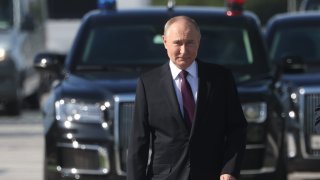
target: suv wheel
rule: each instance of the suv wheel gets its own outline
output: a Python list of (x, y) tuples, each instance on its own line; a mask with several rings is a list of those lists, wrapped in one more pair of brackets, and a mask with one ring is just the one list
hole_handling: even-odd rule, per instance
[(21, 87), (19, 87), (18, 89), (17, 87), (16, 93), (16, 97), (11, 101), (6, 104), (6, 110), (9, 115), (19, 115), (21, 114), (22, 104), (22, 96)]

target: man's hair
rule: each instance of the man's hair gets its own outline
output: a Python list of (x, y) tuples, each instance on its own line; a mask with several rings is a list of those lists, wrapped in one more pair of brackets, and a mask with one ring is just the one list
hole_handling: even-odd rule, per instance
[(169, 29), (171, 25), (180, 20), (184, 20), (193, 25), (198, 32), (201, 37), (201, 34), (200, 29), (196, 21), (193, 19), (187, 16), (176, 16), (172, 18), (167, 21), (164, 27), (164, 34), (165, 36), (168, 29)]

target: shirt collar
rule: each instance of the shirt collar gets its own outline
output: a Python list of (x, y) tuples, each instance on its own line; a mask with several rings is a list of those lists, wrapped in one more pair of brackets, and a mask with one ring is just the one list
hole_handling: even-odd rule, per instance
[[(182, 70), (180, 69), (170, 60), (169, 64), (171, 71), (171, 72), (173, 79), (176, 79), (177, 78), (179, 74)], [(191, 77), (196, 78), (197, 76), (197, 65), (196, 61), (193, 61), (193, 62), (186, 70), (189, 74)]]

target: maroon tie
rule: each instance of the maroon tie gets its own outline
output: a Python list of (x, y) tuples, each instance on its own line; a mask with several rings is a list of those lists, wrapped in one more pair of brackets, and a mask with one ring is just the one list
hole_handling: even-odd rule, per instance
[(195, 103), (191, 87), (187, 80), (188, 72), (184, 70), (182, 70), (179, 74), (180, 79), (181, 77), (181, 91), (183, 103), (184, 118), (188, 124), (189, 125), (191, 126), (194, 114), (195, 108)]

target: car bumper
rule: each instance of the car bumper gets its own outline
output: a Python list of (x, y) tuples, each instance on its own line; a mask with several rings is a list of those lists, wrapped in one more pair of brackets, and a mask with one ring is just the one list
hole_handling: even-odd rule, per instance
[[(89, 123), (73, 123), (65, 129), (65, 122), (58, 122), (53, 125), (55, 127), (46, 133), (46, 156), (45, 160), (46, 162), (45, 173), (47, 177), (57, 177), (56, 179), (66, 178), (67, 179), (77, 179), (80, 177), (90, 179), (106, 179), (106, 177), (113, 177), (113, 179), (117, 179), (115, 175), (118, 175), (116, 168), (114, 165), (116, 161), (115, 156), (113, 137), (110, 133), (110, 129), (103, 128), (101, 124), (95, 123), (87, 124)], [(58, 132), (54, 139), (52, 135)]]
[[(247, 142), (246, 149), (242, 165), (241, 174), (242, 179), (272, 179), (278, 174), (277, 167), (279, 160), (281, 151), (277, 136), (273, 135), (272, 131), (266, 131), (266, 127), (259, 125), (255, 125), (249, 124), (247, 132)], [(265, 136), (264, 134), (265, 131)]]
[(241, 179), (244, 180), (258, 180), (256, 179), (263, 180), (267, 180), (274, 179), (275, 177), (275, 173), (274, 169), (262, 169), (258, 170), (250, 172), (246, 172), (245, 174), (241, 174)]
[[(269, 154), (267, 155), (266, 151), (265, 146), (262, 145), (254, 146), (247, 145), (245, 156), (243, 164), (243, 168), (241, 171), (241, 179), (251, 180), (252, 179), (262, 179), (269, 180), (275, 177), (276, 171), (276, 163), (277, 159), (276, 157)], [(265, 163), (268, 162), (270, 163)]]
[(319, 150), (313, 150), (315, 151), (310, 150), (308, 151), (305, 149), (310, 149), (310, 145), (306, 145), (306, 142), (302, 135), (301, 137), (298, 130), (294, 131), (289, 132), (291, 133), (287, 133), (287, 150), (288, 148), (287, 157), (288, 155), (287, 164), (287, 169), (289, 173), (292, 172), (320, 172), (320, 157)]
[(51, 178), (46, 178), (45, 180), (76, 180), (74, 179), (81, 180), (107, 180), (105, 179), (112, 180), (126, 180), (126, 178), (125, 176), (109, 175), (78, 175), (80, 174), (72, 175), (66, 175), (56, 171), (57, 172), (52, 171), (52, 172), (48, 174), (49, 175), (47, 176)]
[(290, 159), (289, 158), (287, 167), (289, 172), (320, 172), (320, 159), (309, 159), (297, 158), (295, 159)]
[(320, 175), (320, 172), (311, 172), (307, 171), (309, 172), (296, 172), (288, 174), (288, 179), (297, 179), (301, 180), (299, 179), (308, 180), (314, 180), (319, 179)]

